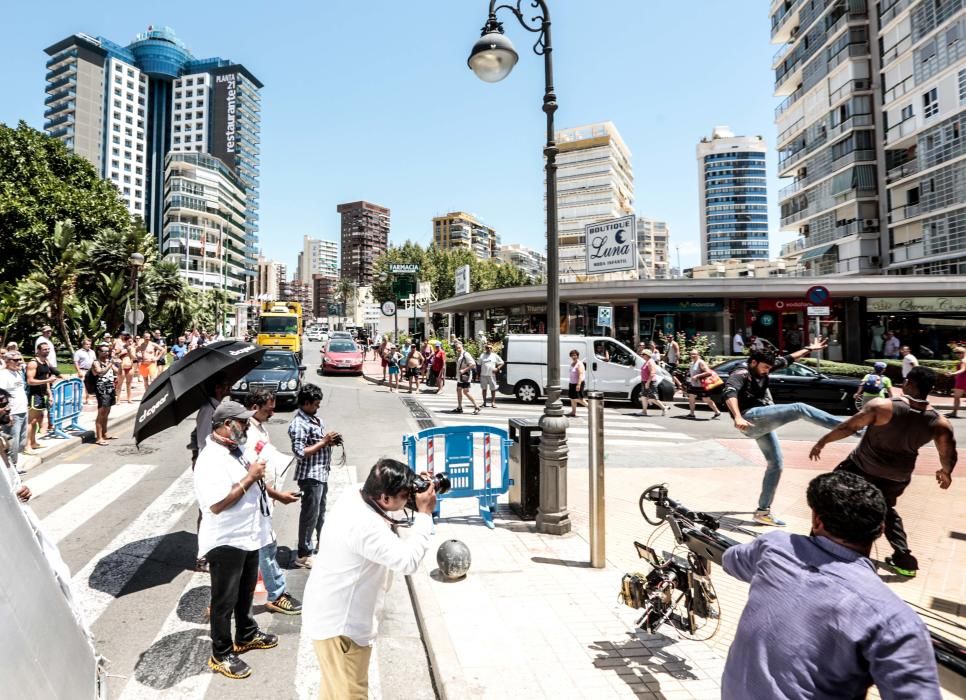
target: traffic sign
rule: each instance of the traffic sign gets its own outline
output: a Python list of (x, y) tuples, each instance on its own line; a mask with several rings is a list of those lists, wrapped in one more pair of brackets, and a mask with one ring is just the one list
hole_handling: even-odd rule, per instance
[(388, 300), (383, 303), (381, 308), (382, 312), (385, 316), (393, 316), (396, 311), (396, 306), (394, 302)]
[(832, 313), (829, 306), (808, 306), (807, 309), (807, 316), (821, 317), (828, 316)]
[(813, 305), (819, 306), (827, 304), (831, 297), (829, 290), (823, 286), (816, 285), (809, 288), (806, 293), (805, 297), (808, 302)]
[(138, 309), (136, 313), (132, 310), (130, 310), (126, 313), (125, 318), (127, 324), (132, 325), (139, 325), (143, 323), (145, 316), (142, 310)]
[(612, 325), (613, 310), (613, 306), (598, 306), (597, 326), (608, 327)]

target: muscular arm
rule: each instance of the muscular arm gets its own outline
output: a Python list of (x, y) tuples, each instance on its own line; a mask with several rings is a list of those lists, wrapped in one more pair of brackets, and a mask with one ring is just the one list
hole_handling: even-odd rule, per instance
[(810, 459), (818, 462), (822, 450), (828, 443), (840, 440), (855, 434), (862, 429), (875, 424), (878, 418), (883, 412), (888, 403), (885, 399), (876, 399), (866, 403), (861, 410), (841, 423), (817, 441), (810, 452)]
[(945, 418), (941, 418), (936, 424), (934, 430), (934, 440), (940, 459), (941, 468), (936, 475), (941, 488), (947, 489), (952, 481), (950, 476), (958, 460), (955, 437), (954, 433), (949, 423)]

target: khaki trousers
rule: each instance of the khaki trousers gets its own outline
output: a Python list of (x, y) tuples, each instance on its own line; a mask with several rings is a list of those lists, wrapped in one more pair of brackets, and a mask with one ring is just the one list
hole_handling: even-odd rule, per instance
[(345, 635), (322, 640), (314, 640), (314, 646), (321, 670), (319, 700), (368, 700), (368, 672), (372, 646), (361, 647)]

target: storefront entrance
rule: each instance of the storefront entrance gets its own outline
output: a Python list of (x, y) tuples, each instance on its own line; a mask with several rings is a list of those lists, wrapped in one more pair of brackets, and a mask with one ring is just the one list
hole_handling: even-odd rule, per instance
[(952, 359), (950, 347), (957, 344), (966, 344), (966, 297), (901, 297), (893, 298), (869, 297), (866, 303), (866, 314), (864, 346), (872, 357), (883, 357), (883, 334), (891, 330), (903, 345), (909, 345), (912, 353), (920, 359)]

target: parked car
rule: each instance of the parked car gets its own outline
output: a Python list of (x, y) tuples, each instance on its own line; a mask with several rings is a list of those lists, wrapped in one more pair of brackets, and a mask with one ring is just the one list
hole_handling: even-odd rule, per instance
[[(640, 401), (640, 373), (643, 360), (624, 344), (612, 338), (569, 335), (562, 335), (560, 343), (560, 386), (565, 392), (569, 383), (570, 351), (577, 349), (586, 369), (586, 390), (602, 391), (606, 398), (631, 400), (636, 406)], [(506, 364), (505, 371), (501, 376), (501, 393), (514, 395), (520, 402), (531, 403), (538, 401), (547, 379), (547, 335), (519, 335), (511, 334), (505, 340), (503, 354)], [(659, 385), (659, 395), (662, 400), (671, 400), (674, 392), (673, 382), (668, 374)]]
[[(795, 362), (785, 368), (772, 371), (769, 378), (769, 388), (774, 402), (778, 404), (802, 402), (833, 413), (854, 413), (856, 409), (854, 395), (859, 383), (858, 378), (825, 374), (803, 364)], [(717, 365), (713, 368), (723, 380), (727, 380), (728, 375), (737, 368), (746, 364), (745, 359), (735, 359)], [(714, 398), (720, 407), (724, 409), (724, 400), (720, 393)]]
[(319, 328), (311, 328), (306, 331), (305, 335), (307, 340), (315, 342), (322, 342), (323, 338), (326, 334)]
[(320, 370), (320, 374), (333, 373), (355, 373), (362, 374), (364, 357), (362, 348), (350, 339), (338, 338), (331, 338), (323, 352)]
[(329, 332), (329, 339), (338, 339), (353, 340), (351, 333), (348, 331), (341, 331), (338, 330)]
[(231, 399), (241, 401), (248, 392), (254, 389), (267, 389), (275, 392), (277, 405), (281, 406), (287, 403), (294, 406), (297, 402), (297, 396), (301, 387), (305, 366), (300, 365), (294, 352), (281, 350), (267, 350), (263, 356), (260, 364), (233, 385), (231, 391)]

